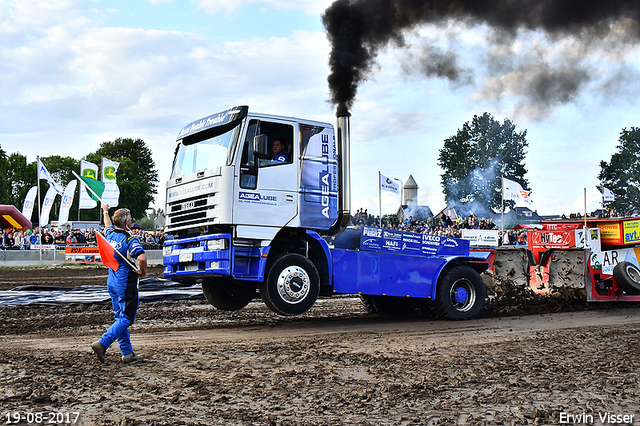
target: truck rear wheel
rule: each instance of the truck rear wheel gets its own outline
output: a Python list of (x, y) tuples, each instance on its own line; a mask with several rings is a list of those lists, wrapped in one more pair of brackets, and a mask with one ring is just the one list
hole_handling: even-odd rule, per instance
[(373, 314), (400, 316), (405, 316), (426, 317), (432, 312), (432, 303), (426, 299), (375, 295), (361, 295), (360, 296), (361, 303), (368, 313)]
[(613, 275), (614, 279), (620, 288), (629, 295), (640, 295), (640, 269), (632, 263), (627, 261), (621, 261), (613, 268)]
[(213, 306), (221, 310), (230, 311), (235, 311), (243, 308), (251, 302), (256, 295), (256, 291), (255, 287), (249, 286), (231, 279), (219, 278), (214, 279), (207, 279), (202, 282), (203, 293), (207, 301)]
[(260, 286), (260, 292), (263, 300), (270, 309), (281, 315), (299, 315), (310, 309), (318, 297), (320, 280), (318, 271), (310, 260), (298, 254), (285, 254), (276, 260), (270, 269), (266, 278)]
[(466, 265), (456, 265), (443, 276), (439, 280), (436, 297), (440, 313), (446, 317), (453, 320), (461, 320), (475, 317), (480, 314), (485, 305), (486, 291), (483, 281), (477, 271)]
[(377, 314), (378, 312), (375, 305), (373, 301), (376, 296), (366, 295), (361, 295), (363, 294), (359, 295), (360, 299), (361, 302), (366, 311), (370, 314)]

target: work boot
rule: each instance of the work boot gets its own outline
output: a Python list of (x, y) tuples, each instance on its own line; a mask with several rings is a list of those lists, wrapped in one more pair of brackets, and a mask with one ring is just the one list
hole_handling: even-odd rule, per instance
[(137, 362), (142, 361), (142, 357), (132, 352), (132, 353), (127, 354), (122, 356), (122, 361), (126, 364), (133, 363)]
[(101, 363), (105, 363), (106, 359), (105, 354), (106, 354), (106, 350), (100, 342), (101, 341), (96, 341), (91, 344), (91, 347), (95, 353)]

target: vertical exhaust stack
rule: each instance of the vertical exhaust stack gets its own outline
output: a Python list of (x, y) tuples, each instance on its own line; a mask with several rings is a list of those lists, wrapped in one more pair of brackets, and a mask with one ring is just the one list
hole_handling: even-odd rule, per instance
[(339, 109), (337, 113), (337, 135), (338, 157), (338, 218), (336, 223), (329, 232), (334, 235), (340, 234), (347, 226), (349, 222), (351, 205), (350, 176), (350, 116), (349, 112), (343, 109)]

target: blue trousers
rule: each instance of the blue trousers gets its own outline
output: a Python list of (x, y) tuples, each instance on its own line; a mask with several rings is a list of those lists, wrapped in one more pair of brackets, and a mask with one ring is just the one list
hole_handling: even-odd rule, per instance
[(106, 350), (114, 341), (118, 341), (122, 355), (126, 355), (133, 352), (128, 327), (134, 323), (139, 303), (138, 290), (138, 275), (132, 272), (129, 273), (125, 280), (117, 278), (110, 269), (107, 286), (112, 302), (113, 311), (115, 320), (111, 326), (101, 337), (100, 342)]

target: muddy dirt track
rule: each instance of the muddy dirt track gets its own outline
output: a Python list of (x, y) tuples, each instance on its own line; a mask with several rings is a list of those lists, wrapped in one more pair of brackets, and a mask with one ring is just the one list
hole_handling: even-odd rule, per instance
[[(131, 331), (134, 348), (146, 361), (126, 366), (119, 362), (117, 346), (107, 352), (107, 364), (100, 364), (88, 347), (112, 322), (109, 305), (41, 306), (19, 306), (0, 309), (0, 413), (2, 424), (13, 424), (15, 411), (23, 414), (21, 424), (72, 424), (79, 412), (77, 425), (414, 425), (640, 424), (640, 306), (632, 305), (571, 306), (571, 312), (559, 312), (557, 303), (534, 309), (489, 310), (483, 319), (457, 322), (420, 318), (394, 318), (366, 314), (357, 298), (341, 297), (319, 300), (312, 310), (301, 317), (285, 318), (273, 314), (258, 299), (243, 310), (231, 313), (218, 311), (201, 300), (143, 303)], [(54, 268), (25, 270), (0, 268), (0, 290), (26, 284), (69, 286), (105, 283), (106, 272), (101, 268)]]

